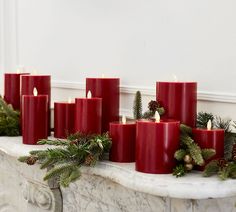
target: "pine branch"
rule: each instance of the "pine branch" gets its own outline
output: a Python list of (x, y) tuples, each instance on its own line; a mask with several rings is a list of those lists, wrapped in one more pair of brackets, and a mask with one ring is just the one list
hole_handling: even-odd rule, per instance
[(218, 162), (217, 160), (212, 160), (214, 161), (209, 162), (205, 167), (203, 174), (204, 177), (209, 177), (213, 175), (218, 173), (219, 169)]
[(141, 119), (142, 117), (142, 101), (141, 92), (139, 91), (137, 91), (135, 95), (134, 103), (133, 108), (133, 113), (134, 119)]
[(173, 175), (177, 177), (177, 178), (180, 177), (184, 176), (186, 173), (186, 172), (185, 168), (183, 164), (180, 164), (176, 166), (173, 170)]
[(202, 156), (204, 160), (207, 160), (213, 157), (216, 153), (217, 152), (213, 149), (202, 149), (201, 152)]
[(199, 112), (197, 116), (197, 124), (196, 124), (198, 128), (205, 128), (207, 127), (207, 123), (210, 119), (213, 123), (214, 118), (213, 114), (205, 112)]
[(175, 159), (179, 161), (183, 160), (184, 157), (187, 153), (187, 151), (183, 149), (180, 149), (176, 151), (174, 155)]
[(192, 128), (184, 124), (180, 124), (180, 130), (182, 135), (192, 135)]
[(227, 132), (231, 132), (231, 128), (230, 130), (231, 124), (231, 119), (222, 119), (221, 117), (217, 116), (215, 116), (214, 120), (214, 124), (215, 128), (220, 129), (224, 129), (226, 133)]
[(44, 139), (40, 140), (36, 143), (40, 145), (45, 145), (45, 144), (49, 145), (62, 146), (68, 145), (68, 142), (70, 141), (64, 140), (58, 140), (60, 139), (55, 140)]

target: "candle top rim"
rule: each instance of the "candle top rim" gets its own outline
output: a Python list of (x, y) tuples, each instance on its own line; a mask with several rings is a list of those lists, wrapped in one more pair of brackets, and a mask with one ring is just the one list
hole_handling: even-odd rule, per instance
[(61, 101), (57, 101), (59, 102), (54, 102), (54, 104), (75, 104), (75, 102)]
[(86, 80), (88, 79), (97, 80), (120, 80), (120, 78), (116, 77), (103, 77), (105, 78), (101, 77), (87, 77)]
[(129, 121), (129, 120), (125, 122), (127, 123), (123, 123), (122, 121), (115, 121), (109, 123), (112, 125), (136, 125), (136, 121), (131, 121), (133, 120)]
[(191, 130), (196, 131), (210, 131), (208, 132), (215, 131), (226, 131), (223, 129), (218, 129), (220, 128), (215, 129), (213, 128), (209, 130), (210, 129), (204, 128), (194, 128)]
[(141, 120), (137, 120), (137, 124), (138, 122), (141, 123), (146, 123), (161, 124), (175, 123), (179, 123), (180, 125), (180, 121), (172, 119), (161, 119), (160, 122), (155, 122), (155, 120), (149, 119), (139, 119)]
[(30, 75), (30, 73), (24, 72), (18, 73), (14, 72), (14, 73), (7, 72), (3, 74), (8, 75)]
[(102, 98), (98, 97), (90, 97), (92, 98), (82, 97), (81, 98), (79, 97), (74, 99), (76, 100), (74, 101), (79, 100), (94, 100), (99, 99), (97, 100), (102, 100)]
[(44, 96), (48, 97), (48, 95), (44, 94), (37, 94), (37, 96), (35, 96), (32, 94), (26, 94), (21, 96), (24, 98), (25, 97), (44, 97)]
[(43, 74), (39, 74), (33, 75), (35, 74), (30, 74), (28, 75), (23, 76), (26, 77), (51, 77), (51, 75)]
[(156, 81), (156, 83), (170, 84), (197, 84), (197, 82), (191, 81), (186, 81), (188, 82), (184, 81), (180, 81), (176, 82), (172, 81)]

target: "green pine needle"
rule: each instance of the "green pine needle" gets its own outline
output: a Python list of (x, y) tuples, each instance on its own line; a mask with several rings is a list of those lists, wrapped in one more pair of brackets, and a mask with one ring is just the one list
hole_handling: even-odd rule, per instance
[(212, 160), (214, 161), (209, 162), (205, 167), (203, 174), (204, 177), (209, 177), (213, 175), (218, 173), (219, 169), (218, 162), (217, 160)]
[(133, 113), (134, 119), (141, 119), (142, 117), (142, 101), (141, 92), (139, 91), (137, 91), (135, 95), (134, 103), (133, 108)]
[(187, 151), (183, 149), (180, 149), (176, 151), (174, 155), (175, 159), (179, 161), (183, 160), (184, 157), (187, 153)]
[(216, 153), (217, 152), (213, 149), (202, 149), (201, 151), (202, 157), (205, 159), (203, 160), (207, 160), (213, 157)]
[(177, 178), (180, 177), (184, 176), (186, 173), (186, 172), (185, 168), (183, 164), (180, 164), (176, 166), (173, 170), (173, 175), (177, 177)]
[(214, 118), (213, 114), (205, 112), (199, 112), (197, 116), (197, 127), (200, 128), (206, 128), (207, 126), (208, 121), (211, 120), (213, 123)]

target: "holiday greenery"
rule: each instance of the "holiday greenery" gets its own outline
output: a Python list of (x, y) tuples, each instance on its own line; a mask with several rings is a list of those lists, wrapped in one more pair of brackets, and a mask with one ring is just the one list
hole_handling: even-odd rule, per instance
[(142, 117), (142, 101), (141, 92), (139, 91), (137, 91), (135, 95), (133, 110), (133, 113), (134, 119), (141, 119)]
[(65, 140), (49, 140), (45, 139), (38, 142), (38, 144), (43, 144), (52, 145), (56, 148), (49, 148), (46, 150), (41, 150), (31, 151), (29, 156), (23, 156), (18, 159), (20, 162), (24, 162), (28, 164), (28, 165), (32, 165), (38, 162), (41, 164), (40, 169), (47, 169), (47, 172), (44, 178), (44, 180), (54, 179), (58, 180), (61, 186), (66, 187), (72, 182), (78, 179), (81, 176), (80, 167), (84, 165), (87, 166), (94, 166), (98, 160), (103, 158), (104, 153), (109, 152), (111, 145), (111, 140), (107, 133), (100, 135), (86, 135), (81, 133), (77, 133), (70, 136)]
[(165, 111), (163, 107), (159, 104), (160, 103), (154, 100), (151, 100), (148, 105), (148, 109), (143, 115), (142, 112), (142, 99), (140, 91), (137, 91), (135, 96), (133, 110), (134, 119), (140, 119), (142, 118), (146, 119), (150, 119), (154, 117), (156, 110), (161, 115), (163, 115)]
[(0, 136), (19, 136), (20, 134), (20, 114), (19, 112), (14, 110), (12, 106), (13, 105), (8, 105), (0, 95)]

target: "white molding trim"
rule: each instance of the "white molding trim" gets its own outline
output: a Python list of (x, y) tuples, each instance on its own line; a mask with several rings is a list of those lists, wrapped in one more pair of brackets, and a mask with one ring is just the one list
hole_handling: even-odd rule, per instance
[[(230, 93), (211, 92), (203, 91), (198, 91), (198, 100), (201, 101), (221, 102), (224, 103), (236, 103), (236, 94)], [(52, 83), (52, 88), (66, 89), (81, 90), (85, 90), (85, 83), (68, 81), (57, 80), (53, 80)], [(149, 96), (155, 96), (155, 89), (151, 87), (131, 86), (121, 85), (121, 93), (124, 94), (134, 94), (137, 90), (141, 91), (142, 95)]]

